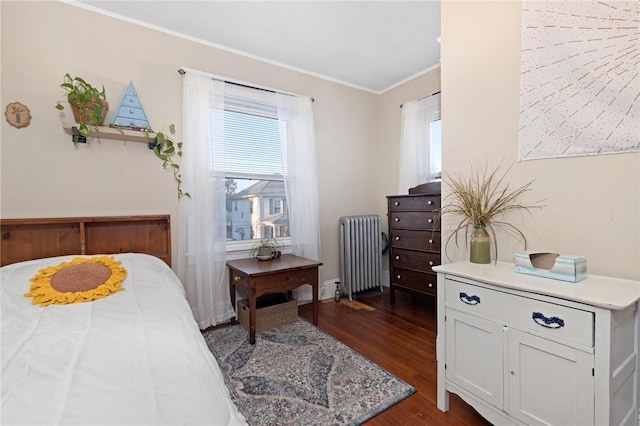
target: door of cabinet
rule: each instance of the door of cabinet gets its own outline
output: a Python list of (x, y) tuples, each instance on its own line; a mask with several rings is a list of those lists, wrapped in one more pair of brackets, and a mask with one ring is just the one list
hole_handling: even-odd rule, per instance
[(503, 327), (497, 323), (469, 315), (453, 309), (446, 309), (445, 317), (446, 337), (446, 376), (447, 380), (457, 385), (499, 409), (503, 409), (504, 369), (504, 357), (505, 340)]
[(516, 330), (510, 329), (508, 332), (509, 358), (508, 405), (505, 409), (510, 415), (529, 425), (594, 425), (594, 380), (592, 375), (593, 355), (576, 349)]

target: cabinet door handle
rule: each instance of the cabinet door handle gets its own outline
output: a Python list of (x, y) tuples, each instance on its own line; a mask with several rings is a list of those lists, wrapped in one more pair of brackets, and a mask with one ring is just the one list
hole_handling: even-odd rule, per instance
[(545, 316), (539, 312), (533, 312), (532, 317), (533, 321), (542, 326), (548, 328), (553, 328), (555, 329), (563, 327), (565, 325), (564, 320), (558, 317), (554, 316), (549, 318)]
[(476, 305), (480, 303), (480, 298), (476, 295), (470, 296), (466, 293), (462, 291), (459, 295), (460, 300), (464, 303), (470, 305)]

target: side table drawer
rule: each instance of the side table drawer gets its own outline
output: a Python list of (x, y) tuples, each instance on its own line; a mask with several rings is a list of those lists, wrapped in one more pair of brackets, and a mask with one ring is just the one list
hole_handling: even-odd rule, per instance
[(263, 290), (267, 291), (273, 289), (278, 289), (289, 290), (297, 287), (303, 284), (311, 284), (315, 278), (317, 280), (317, 274), (316, 269), (310, 268), (312, 269), (304, 269), (289, 271), (285, 273), (263, 275), (253, 278), (260, 283), (256, 286)]
[(248, 288), (250, 283), (250, 279), (248, 275), (242, 273), (234, 269), (229, 269), (230, 279), (233, 281), (234, 285), (239, 286), (246, 288)]

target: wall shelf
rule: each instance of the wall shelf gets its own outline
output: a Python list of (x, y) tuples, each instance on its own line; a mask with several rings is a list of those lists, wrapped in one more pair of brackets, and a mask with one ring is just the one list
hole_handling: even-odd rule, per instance
[[(86, 137), (100, 139), (110, 139), (146, 143), (151, 150), (155, 145), (155, 133), (149, 131), (148, 135), (142, 131), (136, 131), (120, 129), (104, 126), (95, 126), (99, 131), (90, 130)], [(75, 123), (63, 122), (63, 128), (69, 135), (82, 137), (79, 132), (79, 124)], [(87, 141), (77, 141), (83, 143)]]

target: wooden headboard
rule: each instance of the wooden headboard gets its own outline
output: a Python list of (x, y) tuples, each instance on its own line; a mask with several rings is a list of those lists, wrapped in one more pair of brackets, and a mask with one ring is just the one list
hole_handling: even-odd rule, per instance
[(99, 254), (113, 254), (129, 252), (145, 253), (158, 257), (171, 266), (170, 215), (143, 215), (137, 216), (82, 217), (17, 219), (0, 219), (1, 233), (0, 266), (22, 261), (63, 255), (84, 254), (88, 255)]

